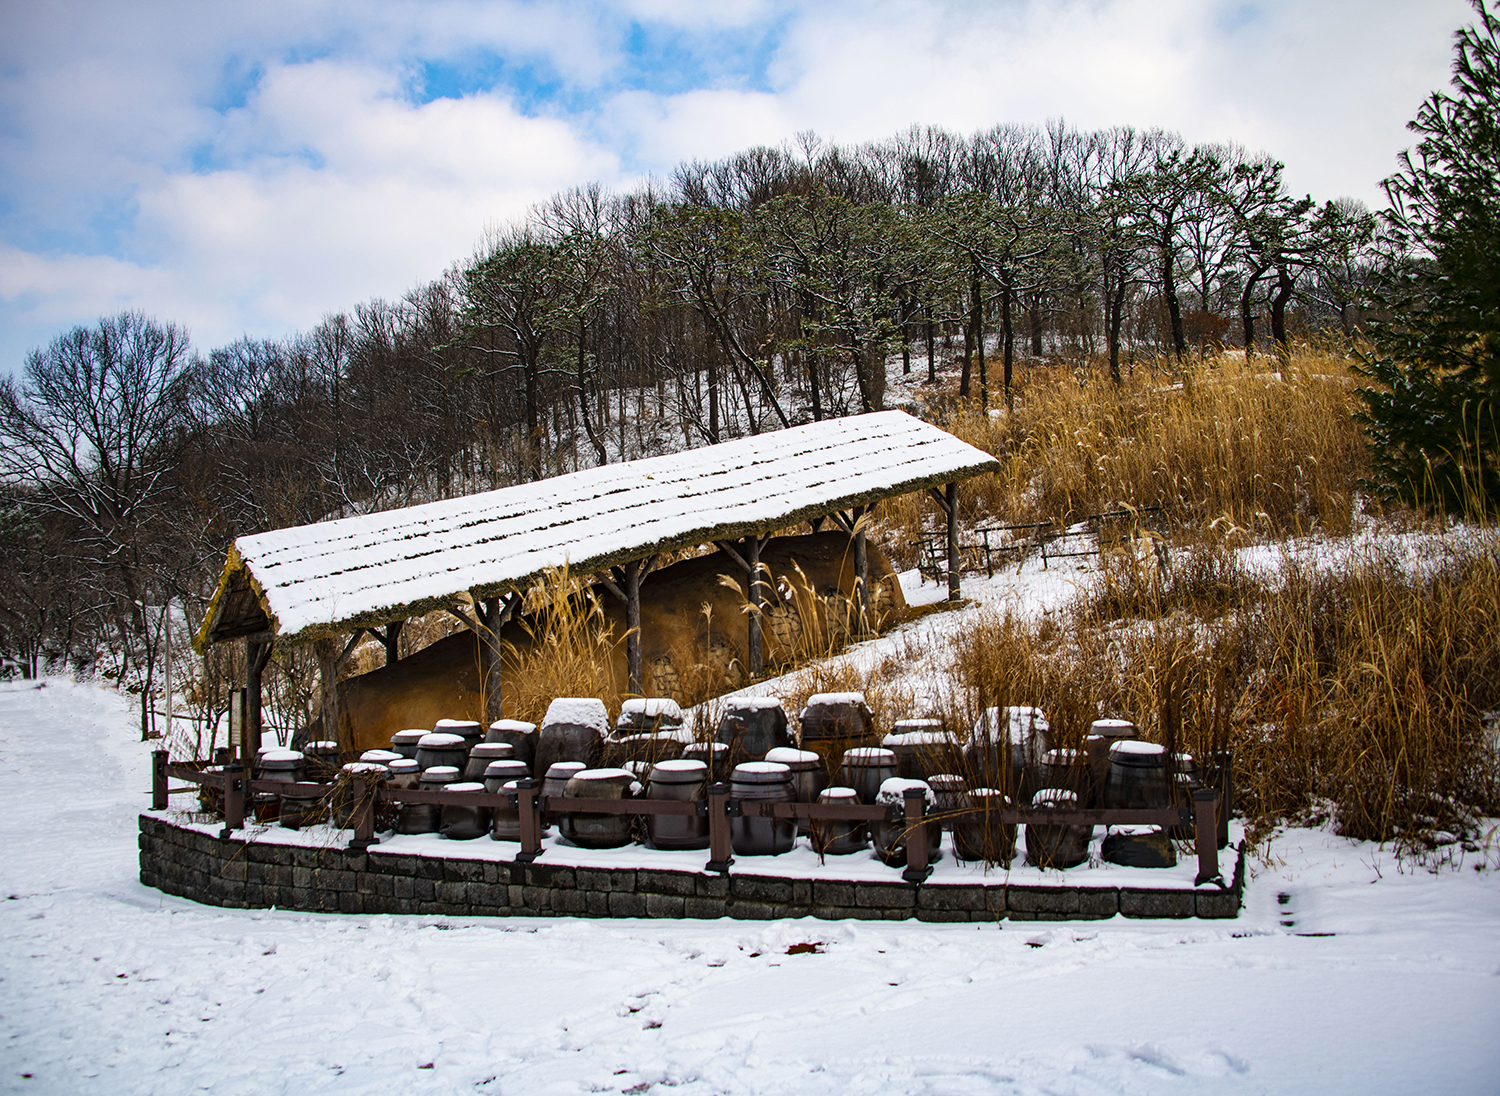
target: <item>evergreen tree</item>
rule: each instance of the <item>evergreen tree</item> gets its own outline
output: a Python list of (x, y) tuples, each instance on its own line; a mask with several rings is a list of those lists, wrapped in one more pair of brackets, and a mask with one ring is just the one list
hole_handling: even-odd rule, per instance
[(1364, 372), (1383, 387), (1364, 390), (1364, 423), (1372, 445), (1375, 471), (1382, 490), (1425, 505), (1453, 510), (1488, 508), (1500, 501), (1500, 478), (1492, 464), (1500, 455), (1500, 195), (1500, 18), (1480, 0), (1472, 0), (1479, 19), (1456, 34), (1452, 93), (1434, 92), (1408, 127), (1421, 138), (1415, 149), (1402, 154), (1399, 171), (1383, 184), (1393, 208), (1385, 214), (1397, 252), (1388, 269), (1380, 300), (1389, 318), (1374, 329), (1374, 349), (1363, 359)]

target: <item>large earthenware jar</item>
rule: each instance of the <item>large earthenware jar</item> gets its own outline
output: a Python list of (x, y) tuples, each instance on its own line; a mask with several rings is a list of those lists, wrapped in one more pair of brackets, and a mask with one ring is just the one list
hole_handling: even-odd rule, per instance
[[(1037, 867), (1063, 869), (1082, 864), (1087, 860), (1093, 826), (1081, 825), (1051, 825), (1040, 823), (1028, 823), (1023, 831), (1028, 863)], [(1074, 792), (1060, 789), (1043, 789), (1034, 794), (1032, 807), (1048, 810), (1067, 811), (1078, 809), (1078, 798)]]
[(490, 762), (505, 760), (515, 760), (515, 748), (508, 743), (485, 743), (481, 742), (471, 747), (466, 765), (463, 770), (463, 781), (483, 780)]
[(556, 698), (550, 705), (539, 729), (534, 771), (545, 773), (550, 766), (560, 761), (582, 762), (587, 769), (596, 766), (600, 760), (603, 742), (609, 732), (609, 719), (603, 702), (593, 698)]
[(484, 739), (484, 730), (479, 722), (472, 720), (446, 719), (439, 719), (434, 726), (433, 732), (459, 735), (464, 741), (466, 750), (479, 743)]
[(540, 795), (547, 802), (542, 814), (542, 823), (544, 830), (560, 819), (563, 808), (561, 804), (568, 783), (573, 777), (587, 768), (582, 762), (556, 762), (547, 769), (542, 780)]
[(973, 782), (997, 789), (1023, 803), (1039, 785), (1039, 769), (1043, 756), (1050, 747), (1050, 726), (1041, 709), (1031, 706), (989, 707), (977, 722), (964, 749), (965, 769)]
[(536, 772), (534, 766), (537, 737), (535, 724), (521, 720), (501, 719), (491, 723), (485, 738), (486, 743), (508, 743), (515, 749), (515, 759), (525, 764), (532, 773)]
[(680, 731), (683, 723), (683, 715), (677, 703), (669, 698), (631, 698), (624, 701), (614, 729), (616, 736), (621, 738), (633, 735)]
[(905, 779), (927, 780), (930, 776), (940, 773), (951, 773), (962, 764), (962, 749), (957, 740), (945, 729), (941, 720), (926, 718), (899, 719), (893, 726), (892, 732), (884, 737), (880, 745), (896, 753), (898, 775)]
[[(436, 804), (403, 803), (398, 814), (396, 830), (402, 834), (437, 833), (441, 823), (441, 807)], [(454, 766), (436, 766), (422, 771), (419, 786), (421, 791), (436, 791), (459, 781), (460, 771)]]
[(1167, 765), (1167, 751), (1162, 745), (1137, 740), (1128, 739), (1115, 742), (1110, 749), (1110, 764), (1106, 774), (1103, 801), (1106, 808), (1146, 810), (1167, 808), (1170, 803), (1170, 788)]
[(800, 748), (818, 753), (823, 760), (825, 773), (833, 778), (845, 752), (849, 749), (878, 746), (878, 737), (874, 728), (873, 717), (863, 694), (858, 692), (816, 694), (810, 697), (799, 718), (800, 730), (797, 742)]
[(771, 697), (738, 697), (729, 699), (716, 731), (715, 741), (730, 746), (730, 765), (736, 765), (748, 761), (764, 760), (769, 751), (787, 746), (789, 742), (787, 716), (779, 700)]
[[(811, 840), (814, 850), (821, 855), (848, 855), (859, 851), (868, 845), (865, 823), (851, 820), (824, 819), (814, 821), (811, 828)], [(849, 788), (831, 787), (823, 790), (819, 796), (818, 803), (854, 806), (859, 804), (858, 793)]]
[[(924, 797), (924, 815), (936, 809), (936, 797), (925, 781), (896, 778), (885, 780), (876, 796), (876, 806), (895, 807), (895, 819), (890, 821), (876, 821), (871, 824), (871, 835), (877, 856), (887, 865), (895, 867), (904, 866), (908, 861), (907, 839), (913, 836), (904, 815), (905, 796), (909, 790), (920, 790)], [(935, 863), (941, 856), (942, 825), (936, 821), (924, 824), (924, 830), (927, 841), (929, 863)]]
[(562, 802), (564, 812), (560, 817), (559, 828), (562, 835), (574, 844), (586, 848), (615, 848), (631, 843), (631, 817), (627, 815), (579, 812), (568, 809), (566, 800), (572, 798), (611, 799), (628, 799), (640, 787), (629, 772), (622, 769), (594, 769), (580, 771), (568, 781)]
[[(655, 799), (694, 802), (704, 799), (707, 780), (707, 767), (702, 761), (678, 759), (660, 762), (651, 769), (646, 798)], [(651, 843), (659, 849), (706, 849), (709, 844), (709, 823), (707, 818), (695, 815), (650, 815), (647, 819)]]
[[(515, 790), (516, 781), (530, 777), (525, 764), (515, 760), (496, 760), (487, 766), (484, 776), (484, 788), (491, 793), (502, 794)], [(512, 807), (508, 805), (492, 808), (492, 820), (491, 839), (520, 841), (520, 824), (519, 805)]]
[(893, 751), (879, 747), (856, 747), (844, 753), (838, 775), (837, 785), (852, 788), (858, 793), (861, 802), (867, 805), (874, 804), (884, 782), (897, 776), (896, 756)]
[[(456, 840), (471, 840), (479, 838), (489, 831), (491, 822), (491, 811), (487, 807), (444, 803), (441, 808), (439, 831), (443, 837)], [(442, 789), (446, 793), (483, 793), (486, 789), (482, 782), (453, 782)]]
[(953, 828), (955, 856), (960, 859), (1008, 866), (1015, 855), (1017, 828), (1015, 824), (1003, 822), (999, 812), (1012, 806), (1011, 800), (996, 789), (980, 788), (964, 794), (965, 804), (971, 812), (955, 820)]
[[(791, 774), (794, 791), (794, 801), (801, 803), (817, 803), (819, 795), (827, 783), (822, 766), (822, 760), (815, 752), (800, 750), (793, 747), (779, 747), (768, 752), (764, 760), (786, 765)], [(798, 835), (809, 834), (810, 827), (806, 821), (798, 821)]]
[[(731, 845), (736, 856), (776, 855), (792, 850), (796, 835), (796, 825), (793, 819), (737, 816), (731, 818)], [(795, 794), (789, 769), (784, 765), (773, 762), (760, 761), (743, 763), (735, 767), (731, 775), (731, 796), (741, 801), (792, 802)]]
[(426, 734), (432, 733), (424, 729), (404, 729), (397, 732), (391, 736), (391, 750), (399, 754), (406, 759), (415, 760), (419, 742)]
[(467, 762), (468, 749), (463, 736), (441, 732), (434, 732), (426, 735), (419, 741), (416, 756), (416, 760), (423, 771), (433, 767), (453, 767), (462, 771)]

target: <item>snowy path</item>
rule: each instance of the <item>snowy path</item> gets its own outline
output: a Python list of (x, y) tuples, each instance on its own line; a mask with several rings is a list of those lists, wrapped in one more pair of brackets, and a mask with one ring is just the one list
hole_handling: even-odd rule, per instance
[[(166, 897), (136, 882), (136, 811), (146, 804), (147, 764), (128, 705), (109, 691), (53, 680), (44, 689), (0, 685), (0, 1091), (29, 1093), (630, 1092), (696, 1096), (713, 1093), (1495, 1093), (1500, 1079), (1500, 871), (1402, 874), (1387, 853), (1307, 830), (1281, 836), (1273, 849), (1283, 864), (1251, 881), (1248, 908), (1235, 923), (1125, 921), (984, 927), (907, 924), (470, 920), (222, 911)], [(69, 790), (40, 804), (31, 784), (50, 771), (68, 775)], [(791, 944), (822, 942), (818, 954), (787, 954)]]

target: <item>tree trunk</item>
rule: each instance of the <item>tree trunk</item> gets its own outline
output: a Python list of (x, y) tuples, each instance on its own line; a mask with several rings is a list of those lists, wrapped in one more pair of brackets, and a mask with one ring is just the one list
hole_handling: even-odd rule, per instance
[(1003, 346), (1003, 383), (1008, 408), (1013, 410), (1013, 394), (1012, 390), (1014, 350), (1014, 336), (1012, 312), (1012, 290), (1007, 288), (1002, 292), (1001, 311)]
[(1178, 360), (1182, 360), (1186, 352), (1185, 336), (1181, 311), (1175, 280), (1174, 257), (1170, 249), (1164, 248), (1162, 255), (1162, 274), (1163, 292), (1168, 309), (1174, 352)]
[(594, 450), (599, 466), (607, 464), (607, 452), (601, 438), (597, 436), (590, 419), (588, 405), (586, 337), (586, 323), (580, 319), (578, 335), (577, 356), (577, 392), (582, 426)]
[(936, 384), (934, 324), (931, 305), (927, 304), (925, 308), (925, 334), (928, 375), (927, 379), (929, 384)]
[(1285, 320), (1286, 307), (1294, 291), (1294, 281), (1287, 266), (1283, 265), (1277, 268), (1277, 287), (1270, 303), (1270, 316), (1273, 338), (1277, 358), (1284, 364), (1289, 360), (1290, 349)]

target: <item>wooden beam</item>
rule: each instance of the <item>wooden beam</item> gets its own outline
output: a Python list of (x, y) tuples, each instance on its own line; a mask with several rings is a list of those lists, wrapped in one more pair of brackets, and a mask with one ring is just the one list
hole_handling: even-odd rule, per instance
[(620, 602), (628, 605), (628, 596), (622, 587), (625, 580), (623, 573), (616, 577), (601, 573), (597, 578), (598, 583)]
[(751, 565), (745, 558), (729, 541), (715, 541), (716, 546), (727, 555), (749, 576), (752, 571)]
[(633, 561), (624, 565), (624, 598), (626, 607), (628, 690), (637, 696), (644, 696), (643, 681), (640, 588), (641, 578), (647, 561)]
[(949, 513), (949, 508), (948, 501), (944, 493), (934, 488), (928, 488), (928, 494), (935, 500), (945, 513)]
[(765, 585), (762, 575), (762, 566), (760, 562), (761, 536), (753, 535), (745, 539), (746, 551), (750, 581), (749, 585), (750, 603), (747, 626), (747, 647), (748, 669), (751, 679), (760, 677), (764, 668), (764, 652), (762, 638), (762, 616), (765, 600), (762, 592)]
[(958, 531), (958, 482), (947, 483), (945, 490), (945, 508), (947, 512), (947, 552), (948, 602), (955, 603), (961, 599), (960, 588), (959, 538)]

